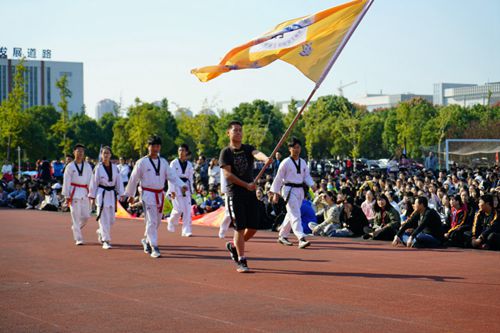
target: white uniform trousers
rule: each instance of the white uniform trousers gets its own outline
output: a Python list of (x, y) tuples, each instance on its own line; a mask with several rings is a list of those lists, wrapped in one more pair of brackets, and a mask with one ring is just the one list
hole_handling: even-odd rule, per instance
[(231, 218), (228, 207), (228, 197), (226, 194), (225, 199), (224, 216), (219, 229), (219, 238), (225, 238), (225, 235), (231, 223)]
[(89, 199), (86, 197), (79, 199), (72, 199), (70, 207), (71, 216), (72, 220), (72, 226), (73, 236), (75, 241), (83, 241), (83, 236), (81, 231), (83, 227), (87, 224), (87, 221), (90, 216), (90, 204)]
[(171, 226), (171, 228), (179, 224), (179, 221), (182, 215), (182, 235), (192, 234), (192, 230), (191, 225), (192, 225), (191, 206), (191, 197), (188, 192), (185, 197), (181, 195), (176, 195), (173, 201), (173, 208), (170, 217), (168, 221)]
[(304, 197), (304, 190), (301, 188), (291, 188), (291, 192), (286, 206), (287, 213), (282, 224), (280, 228), (279, 235), (281, 237), (287, 238), (292, 230), (296, 237), (300, 240), (306, 236), (303, 231), (301, 220), (301, 214), (300, 210)]
[(98, 205), (98, 215), (101, 209), (102, 211), (99, 221), (98, 220), (99, 226), (99, 232), (101, 236), (103, 242), (110, 242), (111, 240), (111, 228), (115, 221), (115, 210), (113, 206), (105, 207), (99, 207)]
[(158, 211), (158, 206), (155, 204), (147, 204), (143, 202), (144, 211), (145, 215), (145, 236), (148, 243), (153, 247), (158, 246), (158, 231), (161, 221), (162, 213)]

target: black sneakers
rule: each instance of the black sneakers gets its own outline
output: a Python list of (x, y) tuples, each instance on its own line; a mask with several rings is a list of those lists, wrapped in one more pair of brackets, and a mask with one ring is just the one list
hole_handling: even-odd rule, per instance
[(238, 261), (237, 270), (237, 272), (242, 273), (247, 273), (251, 270), (248, 267), (246, 259), (242, 259)]
[(236, 248), (231, 241), (226, 243), (226, 248), (230, 253), (231, 258), (234, 262), (238, 263), (238, 254)]

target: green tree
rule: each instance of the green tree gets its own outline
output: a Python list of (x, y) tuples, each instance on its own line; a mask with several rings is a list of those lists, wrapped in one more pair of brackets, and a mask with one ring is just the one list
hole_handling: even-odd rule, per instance
[(414, 158), (421, 157), (421, 152), (420, 148), (422, 144), (421, 140), (422, 136), (422, 130), (428, 121), (431, 121), (437, 114), (436, 110), (431, 103), (422, 98), (418, 97), (419, 98), (414, 98), (407, 102), (400, 103), (396, 109), (397, 119), (396, 129), (398, 133), (398, 143), (402, 146), (406, 144), (407, 152), (408, 156)]
[(61, 110), (61, 116), (56, 124), (51, 127), (52, 133), (53, 131), (55, 137), (58, 141), (58, 145), (62, 150), (64, 154), (69, 154), (71, 150), (72, 142), (68, 135), (70, 127), (69, 123), (68, 100), (72, 96), (72, 92), (69, 90), (67, 77), (68, 76), (64, 75), (56, 82), (56, 86), (59, 90), (60, 96), (60, 101), (58, 104)]
[(69, 124), (70, 131), (68, 136), (72, 142), (78, 142), (84, 144), (86, 147), (86, 154), (91, 157), (97, 159), (99, 155), (100, 148), (103, 142), (102, 137), (102, 130), (95, 119), (90, 118), (90, 117), (83, 113), (77, 113), (70, 119)]
[(114, 113), (106, 113), (99, 119), (98, 124), (100, 128), (102, 144), (105, 145), (111, 146), (112, 145), (113, 135), (113, 127), (120, 117), (115, 115)]
[(23, 126), (26, 122), (26, 118), (22, 111), (24, 107), (26, 98), (24, 74), (26, 70), (24, 64), (24, 58), (18, 62), (15, 68), (15, 73), (13, 83), (13, 88), (6, 98), (0, 106), (0, 116), (2, 120), (0, 123), (0, 136), (5, 145), (6, 157), (9, 161), (11, 157), (11, 147), (16, 146), (20, 144), (20, 136), (22, 132)]
[(126, 158), (137, 158), (141, 155), (134, 150), (134, 147), (130, 139), (128, 122), (128, 118), (120, 118), (113, 124), (113, 130), (112, 147), (113, 151), (116, 156), (122, 156)]

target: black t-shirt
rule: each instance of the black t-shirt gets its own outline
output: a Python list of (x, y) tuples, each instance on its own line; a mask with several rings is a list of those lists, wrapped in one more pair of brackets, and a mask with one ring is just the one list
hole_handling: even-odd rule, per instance
[[(226, 147), (221, 151), (219, 160), (221, 167), (227, 166), (231, 166), (231, 172), (236, 176), (242, 180), (249, 183), (253, 181), (253, 170), (254, 158), (252, 153), (255, 149), (255, 147), (246, 144), (242, 144), (240, 149), (233, 149), (230, 147)], [(227, 189), (229, 194), (249, 192), (244, 188), (234, 184), (228, 183)]]

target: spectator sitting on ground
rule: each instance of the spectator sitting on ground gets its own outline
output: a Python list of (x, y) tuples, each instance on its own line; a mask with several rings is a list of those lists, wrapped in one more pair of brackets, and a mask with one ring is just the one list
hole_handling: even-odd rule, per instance
[(309, 227), (314, 235), (319, 235), (323, 236), (329, 234), (332, 230), (340, 228), (340, 215), (341, 207), (337, 205), (333, 198), (335, 198), (333, 192), (328, 191), (316, 198), (314, 203), (317, 208), (321, 207), (321, 209), (316, 209), (323, 212), (323, 220), (320, 224), (312, 222), (308, 224)]
[(64, 163), (61, 161), (57, 160), (53, 160), (52, 165), (53, 177), (59, 181), (62, 181), (63, 179), (63, 175)]
[(210, 164), (208, 168), (208, 174), (209, 178), (208, 182), (209, 188), (215, 188), (219, 185), (220, 179), (220, 173), (221, 171), (217, 158), (212, 158), (210, 162)]
[(371, 238), (375, 240), (392, 240), (397, 233), (400, 226), (401, 219), (399, 214), (393, 206), (389, 203), (389, 199), (383, 194), (379, 194), (377, 197), (377, 201), (374, 207), (375, 213), (374, 223), (373, 228), (367, 227), (365, 229), (365, 235), (362, 237), (366, 239)]
[(7, 182), (9, 182), (13, 180), (14, 179), (13, 174), (13, 165), (7, 160), (5, 160), (1, 170), (2, 175), (2, 179), (3, 179)]
[(39, 186), (37, 185), (31, 185), (29, 188), (29, 194), (27, 200), (27, 204), (26, 209), (38, 209), (40, 204), (41, 203), (43, 199), (41, 193), (40, 195)]
[(416, 200), (414, 206), (415, 211), (412, 215), (403, 225), (399, 230), (393, 241), (393, 246), (404, 245), (408, 247), (423, 248), (434, 248), (439, 247), (443, 244), (444, 236), (440, 215), (435, 210), (428, 207), (428, 202), (427, 198), (423, 196), (419, 196)]
[(37, 172), (38, 170), (38, 179), (43, 182), (43, 183), (48, 184), (52, 178), (52, 171), (50, 162), (45, 158), (47, 157), (43, 157), (41, 162), (40, 163)]
[(498, 217), (498, 211), (493, 208), (494, 206), (493, 196), (489, 194), (481, 196), (479, 203), (479, 210), (475, 216), (471, 236), (471, 243), (472, 247), (480, 249), (500, 250), (500, 221)]
[(12, 208), (25, 208), (26, 206), (27, 194), (25, 189), (23, 183), (16, 181), (15, 186), (15, 190), (8, 194), (8, 206)]
[(448, 245), (461, 247), (465, 247), (465, 243), (464, 232), (467, 231), (469, 226), (466, 224), (467, 218), (467, 212), (460, 195), (454, 195), (450, 200), (451, 209), (450, 220), (450, 227), (448, 231), (444, 234), (445, 239), (448, 243)]
[(389, 202), (393, 208), (397, 211), (399, 215), (401, 215), (401, 211), (399, 206), (397, 202), (398, 199), (395, 195), (393, 191), (392, 191), (389, 190), (384, 193), (389, 201)]
[(340, 215), (340, 221), (342, 228), (333, 231), (330, 235), (332, 237), (358, 237), (364, 234), (364, 228), (368, 226), (368, 221), (365, 215), (359, 206), (355, 205), (353, 197), (347, 196), (343, 203), (343, 208)]
[(312, 231), (309, 227), (309, 223), (317, 223), (317, 219), (315, 210), (314, 209), (311, 201), (307, 199), (304, 199), (301, 206), (301, 219), (302, 223), (303, 231), (306, 234), (310, 234), (313, 232)]
[(206, 213), (208, 213), (216, 210), (221, 207), (224, 203), (222, 199), (217, 193), (217, 191), (213, 188), (211, 188), (208, 193), (208, 197), (207, 198), (201, 205), (201, 209)]
[(44, 198), (40, 205), (39, 210), (48, 211), (58, 211), (59, 203), (59, 201), (56, 194), (56, 191), (52, 189), (49, 185), (45, 185), (43, 189), (44, 194)]
[(373, 218), (374, 220), (375, 214), (374, 210), (375, 200), (373, 194), (371, 190), (369, 190), (368, 192), (367, 190), (365, 197), (365, 201), (361, 204), (361, 208), (366, 217), (367, 221), (368, 219), (369, 224), (373, 223)]
[(0, 186), (0, 207), (6, 207), (8, 204), (8, 195), (6, 191), (5, 191), (3, 186)]

